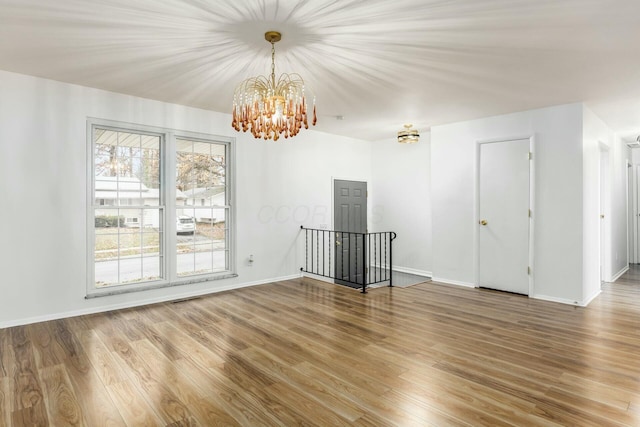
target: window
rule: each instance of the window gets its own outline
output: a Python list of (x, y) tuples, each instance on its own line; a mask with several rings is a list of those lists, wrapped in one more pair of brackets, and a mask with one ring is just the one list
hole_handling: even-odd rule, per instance
[(95, 120), (90, 120), (88, 126), (91, 151), (89, 240), (93, 250), (89, 257), (89, 273), (88, 296), (98, 295), (221, 278), (235, 275), (232, 253), (232, 210), (229, 176), (231, 153), (231, 139)]
[[(227, 270), (228, 252), (227, 245), (228, 235), (227, 220), (229, 208), (226, 195), (226, 146), (198, 140), (177, 138), (176, 143), (176, 216), (183, 227), (193, 227), (191, 234), (185, 237), (178, 237), (177, 248), (178, 253), (177, 272), (178, 276), (186, 276)], [(197, 206), (196, 201), (202, 200), (203, 196), (207, 196), (204, 204)], [(180, 204), (181, 200), (191, 200), (189, 204)], [(209, 220), (216, 217), (217, 224)]]

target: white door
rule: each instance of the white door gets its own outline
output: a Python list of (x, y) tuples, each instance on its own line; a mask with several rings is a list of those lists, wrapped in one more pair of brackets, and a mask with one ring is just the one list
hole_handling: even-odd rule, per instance
[(633, 221), (634, 225), (633, 230), (633, 240), (635, 259), (634, 263), (640, 263), (640, 194), (640, 166), (635, 165), (634, 170), (634, 189), (633, 212), (634, 219)]
[(636, 254), (636, 250), (633, 243), (635, 234), (633, 233), (635, 216), (633, 212), (633, 170), (631, 164), (627, 163), (627, 231), (628, 261), (631, 264), (635, 264)]
[(530, 178), (529, 139), (516, 140), (485, 143), (480, 144), (479, 179), (479, 196), (478, 269), (479, 286), (494, 289), (529, 295), (529, 238)]
[(605, 214), (608, 195), (607, 193), (608, 185), (607, 176), (608, 178), (608, 169), (609, 155), (608, 151), (601, 149), (600, 154), (600, 197), (599, 201), (600, 219), (599, 223), (600, 225), (600, 278), (601, 282), (605, 282), (606, 254), (606, 214)]

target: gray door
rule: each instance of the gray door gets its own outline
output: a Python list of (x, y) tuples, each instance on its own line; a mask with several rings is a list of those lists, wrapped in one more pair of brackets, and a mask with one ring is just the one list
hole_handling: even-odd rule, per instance
[(364, 280), (363, 275), (364, 266), (363, 245), (363, 234), (367, 232), (367, 182), (334, 180), (334, 227), (336, 231), (335, 270), (336, 283), (357, 287), (361, 286)]

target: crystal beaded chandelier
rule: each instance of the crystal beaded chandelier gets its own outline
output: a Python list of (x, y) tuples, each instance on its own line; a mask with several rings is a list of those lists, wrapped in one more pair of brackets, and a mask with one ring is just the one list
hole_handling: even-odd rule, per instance
[(258, 138), (278, 140), (281, 135), (285, 138), (296, 136), (302, 127), (308, 130), (309, 120), (314, 127), (317, 121), (315, 99), (313, 98), (313, 117), (308, 119), (304, 79), (298, 74), (281, 74), (277, 80), (275, 74), (275, 43), (281, 40), (281, 33), (274, 31), (265, 32), (265, 39), (271, 43), (272, 62), (270, 76), (262, 76), (247, 78), (235, 88), (232, 115), (232, 127), (237, 131), (245, 131), (250, 130), (254, 137)]

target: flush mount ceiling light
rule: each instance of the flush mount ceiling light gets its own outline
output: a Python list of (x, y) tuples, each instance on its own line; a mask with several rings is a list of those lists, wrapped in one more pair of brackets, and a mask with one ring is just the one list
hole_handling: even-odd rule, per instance
[(404, 127), (405, 129), (398, 132), (397, 137), (399, 143), (417, 143), (419, 140), (419, 132), (415, 129), (412, 128), (412, 124), (405, 124)]
[(636, 148), (640, 147), (640, 134), (636, 139), (635, 141), (628, 141), (627, 140), (626, 145), (631, 148)]
[(263, 76), (253, 77), (245, 80), (236, 87), (234, 94), (232, 117), (232, 127), (237, 131), (245, 131), (250, 130), (254, 137), (258, 138), (278, 140), (281, 134), (286, 138), (296, 136), (302, 127), (308, 130), (309, 120), (314, 127), (317, 121), (315, 99), (313, 98), (313, 117), (308, 119), (304, 79), (298, 74), (281, 74), (277, 80), (275, 76), (275, 43), (281, 40), (281, 33), (274, 31), (265, 32), (265, 38), (271, 45), (272, 62), (270, 76)]

